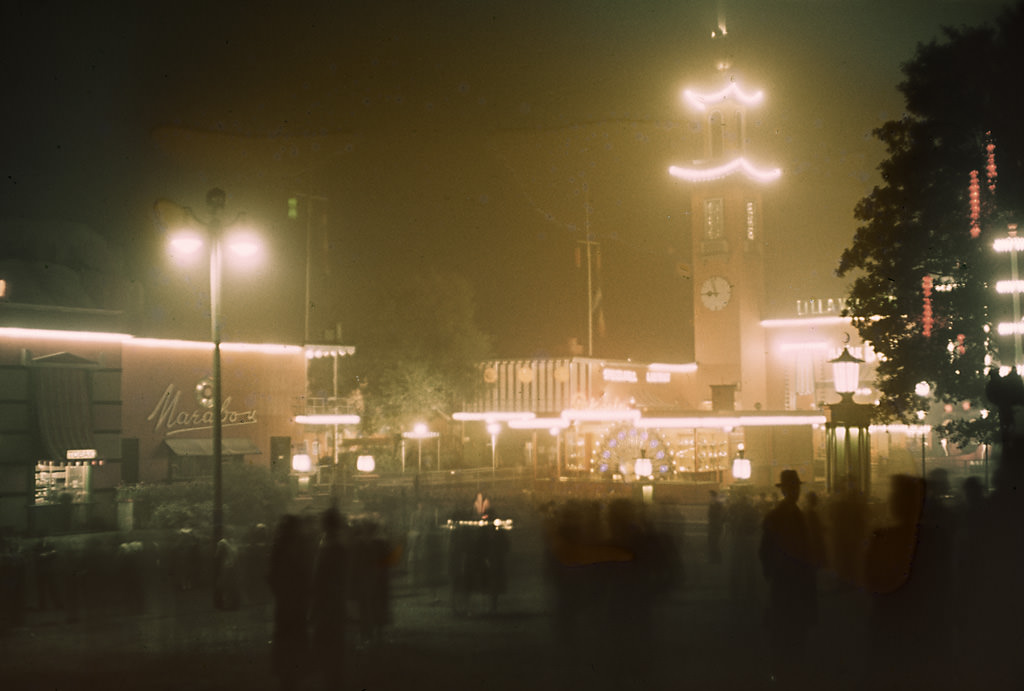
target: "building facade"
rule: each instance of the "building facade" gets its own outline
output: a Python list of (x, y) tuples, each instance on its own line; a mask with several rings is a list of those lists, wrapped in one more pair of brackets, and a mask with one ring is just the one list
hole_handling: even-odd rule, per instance
[[(140, 338), (118, 330), (118, 314), (76, 310), (47, 310), (4, 303), (0, 312), (0, 532), (45, 532), (52, 506), (70, 504), (75, 527), (94, 527), (111, 523), (118, 487), (137, 483), (181, 482), (209, 476), (212, 471), (212, 343)], [(222, 347), (222, 453), (224, 461), (260, 465), (286, 475), (290, 471), (293, 452), (311, 452), (323, 425), (303, 425), (296, 417), (308, 411), (307, 366), (311, 348), (297, 345), (224, 343)]]

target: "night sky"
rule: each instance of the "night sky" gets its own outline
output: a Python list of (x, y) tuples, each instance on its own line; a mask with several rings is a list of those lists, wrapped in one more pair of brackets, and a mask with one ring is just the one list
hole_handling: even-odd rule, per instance
[[(785, 176), (766, 195), (769, 316), (791, 316), (796, 298), (842, 296), (845, 284), (832, 273), (856, 226), (852, 208), (877, 182), (876, 167), (885, 153), (869, 132), (902, 112), (899, 65), (912, 57), (917, 43), (939, 38), (941, 26), (975, 25), (994, 19), (1005, 3), (985, 0), (880, 2), (852, 0), (639, 1), (629, 2), (443, 0), (439, 2), (306, 3), (5, 3), (3, 14), (3, 184), (0, 190), (0, 270), (15, 274), (11, 260), (40, 238), (61, 237), (69, 265), (82, 256), (107, 256), (86, 239), (88, 227), (109, 241), (110, 254), (124, 265), (123, 298), (80, 306), (114, 306), (145, 299), (146, 332), (169, 337), (204, 338), (204, 275), (168, 267), (153, 202), (164, 197), (204, 213), (205, 192), (216, 185), (228, 191), (228, 216), (244, 211), (266, 238), (268, 263), (257, 272), (227, 272), (224, 338), (292, 342), (302, 341), (306, 222), (286, 219), (286, 199), (298, 192), (327, 197), (327, 222), (317, 228), (313, 267), (315, 332), (340, 320), (344, 340), (357, 338), (364, 299), (384, 275), (436, 268), (465, 275), (475, 287), (481, 327), (494, 335), (498, 356), (566, 355), (569, 338), (586, 342), (586, 294), (574, 251), (587, 232), (599, 243), (607, 336), (595, 342), (595, 355), (681, 362), (692, 358), (692, 287), (675, 269), (689, 260), (689, 191), (666, 170), (697, 157), (699, 139), (679, 94), (686, 85), (712, 83), (715, 58), (727, 51), (744, 83), (767, 92), (747, 149), (754, 160), (782, 167)], [(728, 44), (709, 40), (721, 18), (729, 28)], [(25, 300), (44, 300), (26, 287)], [(11, 300), (22, 286), (11, 280)]]

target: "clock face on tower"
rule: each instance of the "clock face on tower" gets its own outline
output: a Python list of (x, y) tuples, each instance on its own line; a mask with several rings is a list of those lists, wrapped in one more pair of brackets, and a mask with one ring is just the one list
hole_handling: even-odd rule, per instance
[(731, 297), (731, 286), (729, 282), (726, 278), (719, 276), (713, 276), (704, 281), (700, 288), (700, 296), (703, 303), (706, 308), (713, 311), (718, 311), (726, 307)]

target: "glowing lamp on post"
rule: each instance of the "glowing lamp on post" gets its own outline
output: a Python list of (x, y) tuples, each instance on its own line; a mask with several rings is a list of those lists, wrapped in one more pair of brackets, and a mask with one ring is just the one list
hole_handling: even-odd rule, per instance
[(737, 457), (732, 460), (732, 474), (735, 480), (750, 480), (752, 473), (752, 468), (750, 459), (745, 458), (744, 453), (744, 448), (743, 444), (739, 444), (737, 448)]
[(873, 409), (872, 405), (855, 403), (852, 398), (859, 385), (859, 368), (864, 361), (850, 354), (848, 347), (844, 346), (841, 354), (828, 362), (832, 365), (835, 388), (840, 397), (840, 402), (825, 406), (826, 420), (826, 487), (829, 492), (848, 489), (867, 495), (870, 491), (870, 447), (869, 430)]
[(368, 473), (372, 473), (375, 469), (375, 458), (371, 455), (358, 455), (356, 463), (356, 469), (361, 472)]
[[(215, 545), (223, 538), (223, 405), (221, 361), (221, 326), (222, 276), (225, 261), (224, 250), (238, 258), (252, 260), (259, 256), (259, 242), (250, 232), (239, 227), (242, 214), (227, 224), (221, 217), (228, 197), (222, 189), (215, 188), (208, 191), (206, 198), (209, 215), (206, 221), (199, 219), (191, 210), (166, 200), (159, 200), (155, 206), (157, 218), (168, 233), (171, 255), (177, 261), (185, 261), (205, 246), (209, 261), (209, 280), (211, 341), (213, 345), (213, 357), (211, 371), (212, 384), (209, 408), (212, 418), (211, 431), (213, 492), (212, 503), (212, 537)], [(223, 588), (219, 583), (214, 589), (214, 603), (217, 608), (224, 607)], [(300, 477), (308, 484), (308, 470)]]
[(487, 430), (491, 437), (492, 463), (492, 473), (496, 471), (496, 445), (497, 437), (501, 430), (501, 424), (496, 422), (487, 423)]
[(843, 351), (838, 357), (828, 361), (832, 365), (835, 390), (844, 399), (849, 398), (851, 400), (859, 385), (859, 368), (864, 361), (852, 355), (849, 351), (848, 347), (844, 346)]
[(635, 460), (634, 465), (634, 472), (637, 477), (648, 478), (652, 476), (653, 472), (652, 460), (645, 457), (640, 457)]

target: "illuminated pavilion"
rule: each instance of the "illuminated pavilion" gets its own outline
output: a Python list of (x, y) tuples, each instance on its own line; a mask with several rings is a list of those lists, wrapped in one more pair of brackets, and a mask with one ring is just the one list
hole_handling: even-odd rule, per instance
[[(799, 300), (791, 319), (764, 319), (764, 248), (768, 239), (763, 225), (762, 192), (783, 174), (780, 169), (762, 164), (747, 152), (749, 111), (764, 104), (764, 92), (747, 89), (723, 64), (711, 88), (685, 90), (681, 97), (696, 117), (702, 136), (703, 158), (669, 168), (669, 174), (686, 184), (690, 195), (694, 304), (694, 363), (651, 363), (585, 358), (499, 360), (482, 365), (483, 392), (458, 418), (464, 422), (481, 422), (491, 429), (491, 442), (517, 459), (544, 466), (542, 473), (633, 481), (652, 479), (726, 483), (739, 479), (764, 487), (772, 484), (782, 468), (796, 468), (805, 480), (831, 490), (833, 469), (826, 460), (826, 408), (837, 399), (830, 362), (847, 347), (864, 363), (854, 394), (862, 404), (872, 403), (875, 356), (870, 347), (857, 341), (849, 319), (841, 316), (842, 299)], [(914, 437), (930, 436), (930, 428), (882, 427), (872, 440), (874, 464), (890, 459)]]

